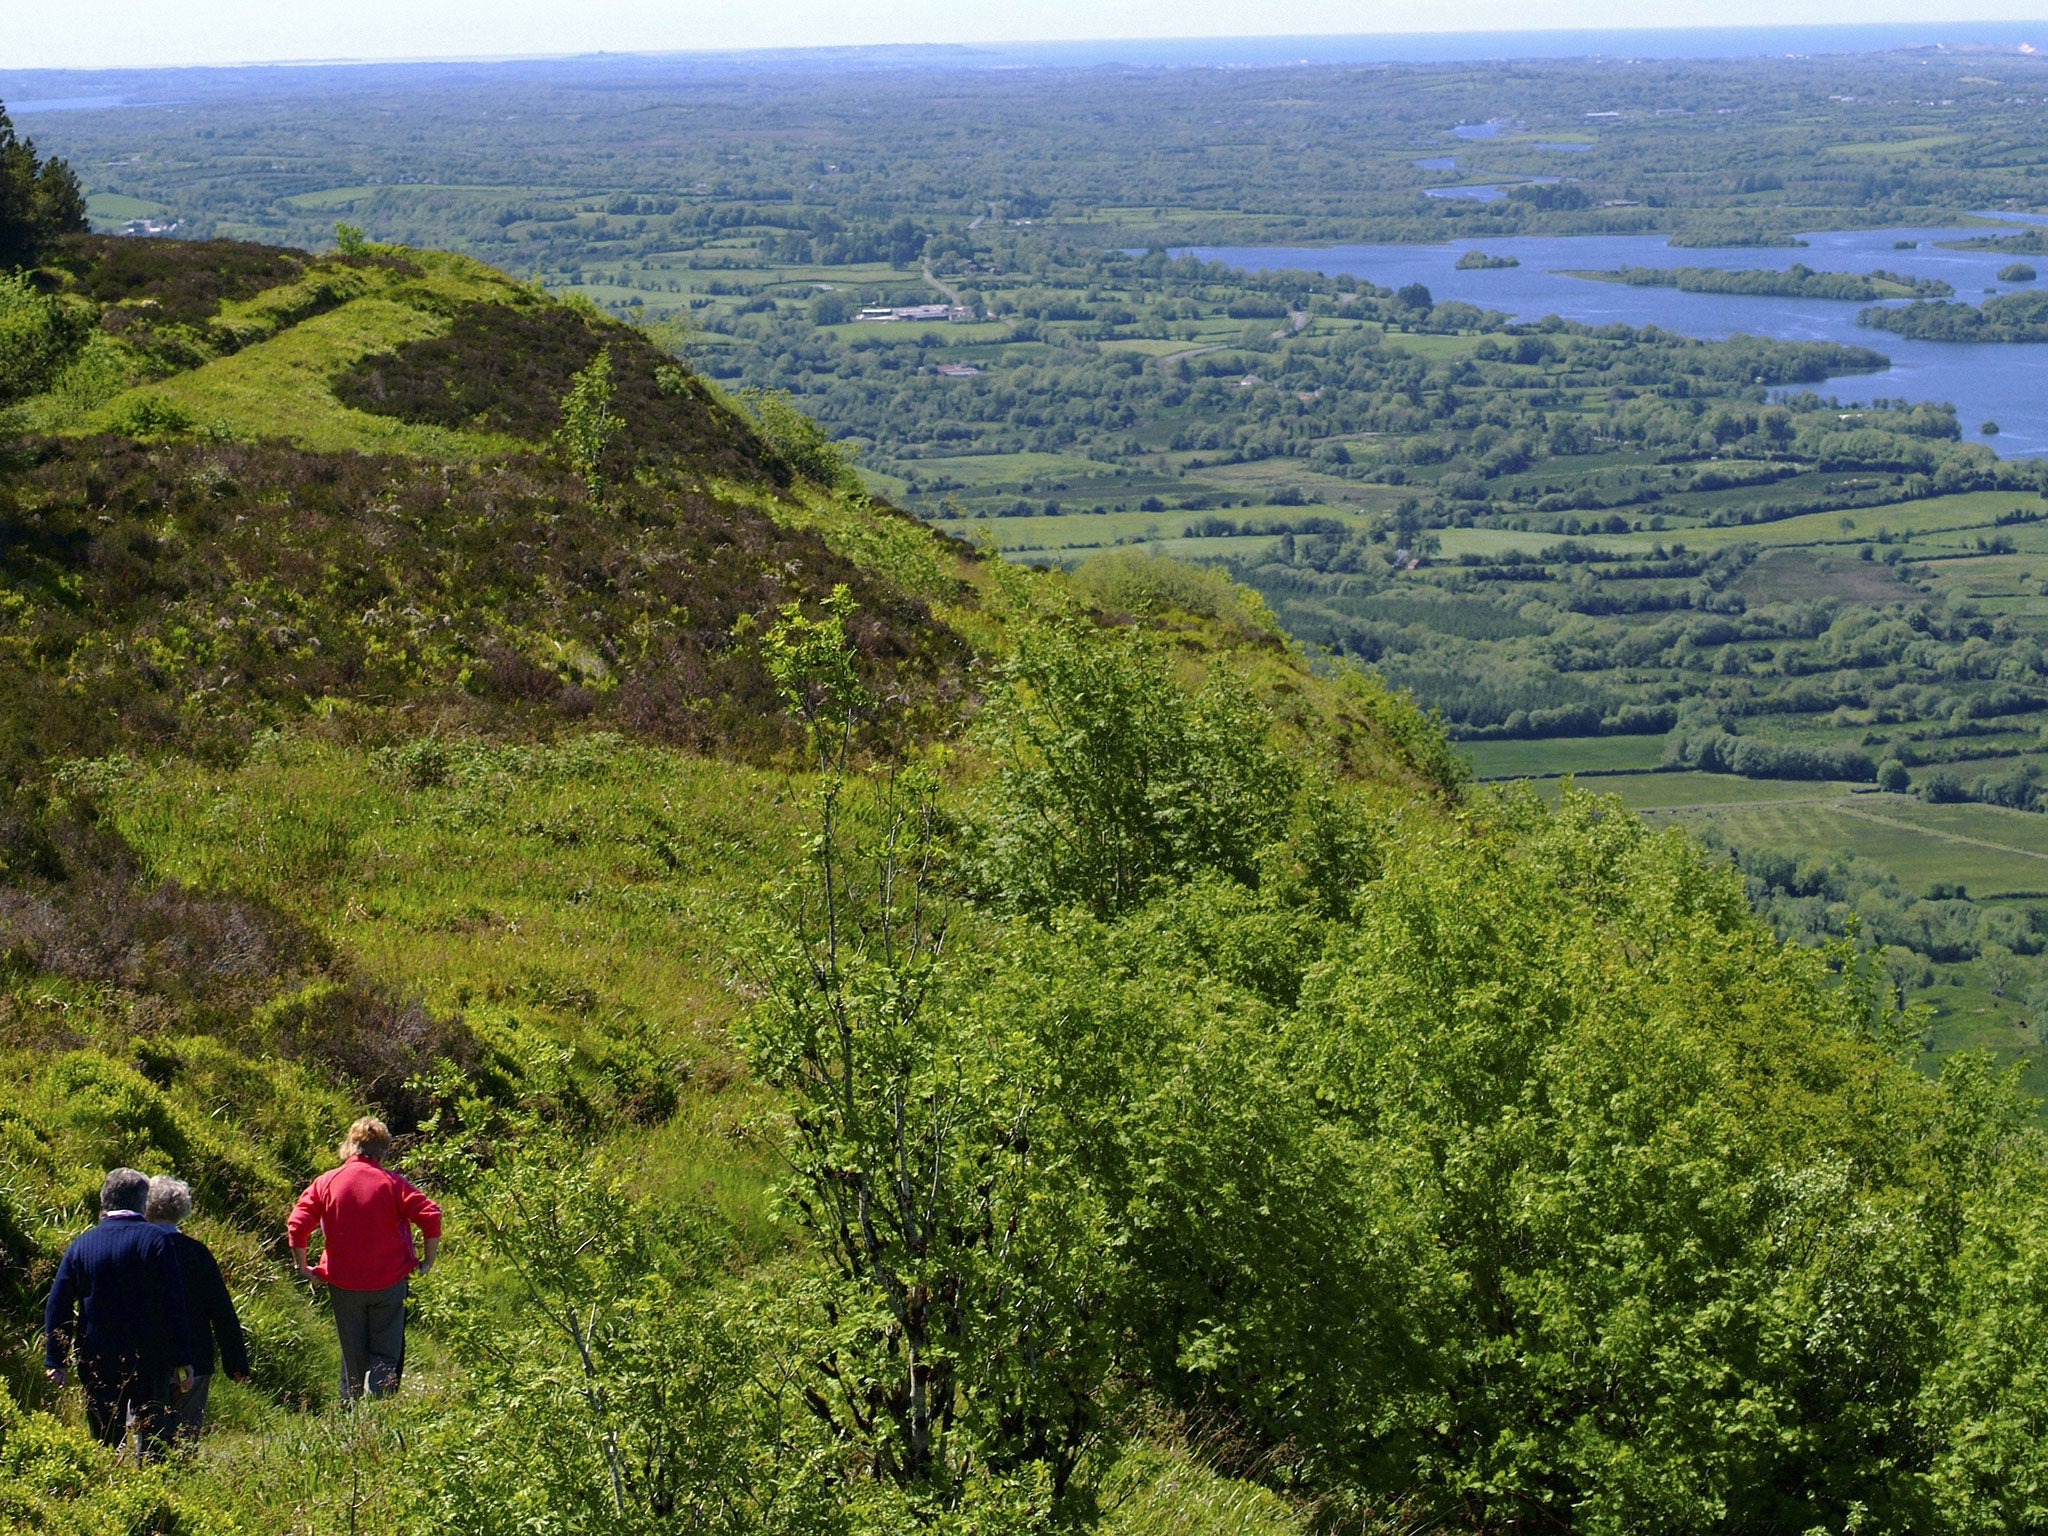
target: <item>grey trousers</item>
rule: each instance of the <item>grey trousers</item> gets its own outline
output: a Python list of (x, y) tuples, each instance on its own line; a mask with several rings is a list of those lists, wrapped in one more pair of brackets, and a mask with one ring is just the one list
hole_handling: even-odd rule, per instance
[(378, 1397), (397, 1391), (404, 1365), (405, 1302), (410, 1282), (403, 1280), (392, 1286), (378, 1291), (355, 1291), (330, 1286), (329, 1291), (342, 1353), (341, 1400), (348, 1403), (365, 1392)]
[(190, 1387), (176, 1397), (177, 1438), (188, 1441), (197, 1440), (202, 1430), (205, 1411), (210, 1391), (211, 1373), (194, 1376)]

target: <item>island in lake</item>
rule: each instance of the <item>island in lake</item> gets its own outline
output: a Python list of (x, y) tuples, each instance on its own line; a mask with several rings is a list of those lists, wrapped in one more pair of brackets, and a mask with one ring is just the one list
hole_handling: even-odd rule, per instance
[(1671, 268), (1631, 267), (1609, 270), (1576, 270), (1565, 275), (1638, 287), (1670, 287), (1684, 292), (1752, 296), (1813, 298), (1868, 302), (1888, 298), (1944, 299), (1955, 292), (1950, 284), (1938, 279), (1910, 277), (1879, 269), (1863, 274), (1817, 271), (1798, 262), (1786, 269), (1728, 269), (1687, 266)]
[(1912, 338), (1945, 341), (2022, 343), (2048, 341), (2048, 292), (2026, 292), (1989, 297), (1979, 308), (1960, 302), (1918, 302), (1899, 308), (1870, 308), (1859, 314), (1859, 323)]

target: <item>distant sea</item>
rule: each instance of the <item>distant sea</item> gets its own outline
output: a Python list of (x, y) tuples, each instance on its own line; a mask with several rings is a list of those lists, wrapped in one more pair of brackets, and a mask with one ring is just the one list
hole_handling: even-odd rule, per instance
[(512, 75), (569, 82), (627, 75), (713, 75), (760, 72), (1057, 68), (1265, 68), (1307, 65), (1480, 62), (1525, 59), (1729, 59), (1902, 51), (2048, 51), (2048, 20), (1807, 25), (1803, 26), (1419, 33), (901, 46), (400, 61), (299, 61), (156, 70), (0, 70), (0, 99), (16, 117), (151, 105), (177, 100), (401, 87), (438, 78)]

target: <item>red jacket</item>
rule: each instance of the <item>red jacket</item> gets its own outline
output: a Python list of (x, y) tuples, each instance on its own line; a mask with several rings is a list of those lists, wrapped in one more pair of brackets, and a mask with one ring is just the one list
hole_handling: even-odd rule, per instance
[(305, 1247), (316, 1227), (324, 1232), (324, 1249), (314, 1272), (338, 1289), (362, 1291), (383, 1290), (406, 1278), (418, 1265), (410, 1228), (416, 1224), (427, 1239), (441, 1236), (441, 1208), (404, 1178), (366, 1159), (355, 1157), (315, 1180), (298, 1201), (286, 1225), (290, 1246)]

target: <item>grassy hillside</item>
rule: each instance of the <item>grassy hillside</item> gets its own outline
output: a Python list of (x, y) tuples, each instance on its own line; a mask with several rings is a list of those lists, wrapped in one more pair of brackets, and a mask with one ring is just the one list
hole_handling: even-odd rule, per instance
[[(1365, 672), (1309, 666), (1256, 595), (1213, 572), (1125, 552), (1064, 575), (995, 561), (870, 499), (772, 398), (740, 412), (640, 333), (451, 256), (354, 243), (346, 255), (78, 238), (6, 299), (48, 353), (14, 395), (0, 498), (8, 796), (0, 810), (0, 1372), (0, 1525), (43, 1531), (1093, 1531), (2026, 1529), (2040, 1394), (2000, 1351), (2031, 1334), (2047, 1163), (2012, 1082), (1960, 1051), (1938, 1084), (1907, 1064), (1924, 1023), (1866, 954), (1778, 945), (1725, 861), (1590, 796), (1466, 791), (1442, 730)], [(255, 1336), (256, 1381), (218, 1391), (217, 1433), (172, 1469), (122, 1477), (36, 1371), (34, 1304), (110, 1162), (187, 1175)], [(279, 1261), (281, 1215), (347, 1118), (372, 1105), (394, 1122), (405, 1166), (451, 1208), (448, 1259), (420, 1289), (407, 1389), (394, 1401), (335, 1412), (325, 1316)], [(605, 353), (615, 431), (584, 437)]]
[[(949, 741), (1012, 627), (1076, 599), (988, 564), (883, 505), (801, 481), (751, 424), (644, 335), (446, 254), (373, 248), (325, 256), (237, 244), (70, 238), (37, 274), (44, 309), (92, 321), (7, 409), (15, 437), (0, 473), (1, 711), (12, 793), (0, 824), (0, 941), (8, 967), (0, 1020), (7, 1177), (0, 1185), (0, 1274), (10, 1327), (4, 1377), (18, 1401), (75, 1414), (40, 1383), (30, 1320), (61, 1244), (86, 1217), (101, 1168), (119, 1160), (189, 1176), (258, 1345), (256, 1383), (219, 1392), (222, 1433), (184, 1474), (183, 1519), (297, 1530), (356, 1495), (314, 1482), (280, 1494), (310, 1444), (320, 1467), (365, 1450), (356, 1431), (322, 1427), (333, 1353), (311, 1299), (283, 1279), (281, 1214), (349, 1116), (374, 1106), (412, 1145), (416, 1171), (460, 1202), (458, 1176), (430, 1172), (436, 1157), (491, 1161), (486, 1136), (518, 1133), (652, 1172), (647, 1196), (713, 1212), (740, 1272), (788, 1258), (796, 1232), (772, 1203), (774, 1111), (732, 1041), (734, 964), (769, 884), (799, 862), (807, 774), (759, 641), (785, 607), (848, 591), (858, 673), (875, 698), (873, 749), (885, 757)], [(1378, 695), (1343, 696), (1299, 670), (1264, 628), (1136, 596), (1191, 674), (1233, 655), (1303, 730), (1327, 716), (1349, 762), (1424, 787), (1383, 716), (1413, 731)], [(37, 1528), (99, 1518), (69, 1501), (104, 1475), (93, 1452), (0, 1426), (0, 1451), (27, 1491), (5, 1511)], [(563, 395), (601, 348), (611, 356), (617, 419), (597, 498), (555, 446)], [(1168, 1436), (1113, 1474), (1122, 1498), (1201, 1531), (1212, 1473)], [(457, 1400), (462, 1372), (429, 1330), (420, 1409)], [(1249, 1489), (1216, 1495), (1233, 1529), (1292, 1528)]]

